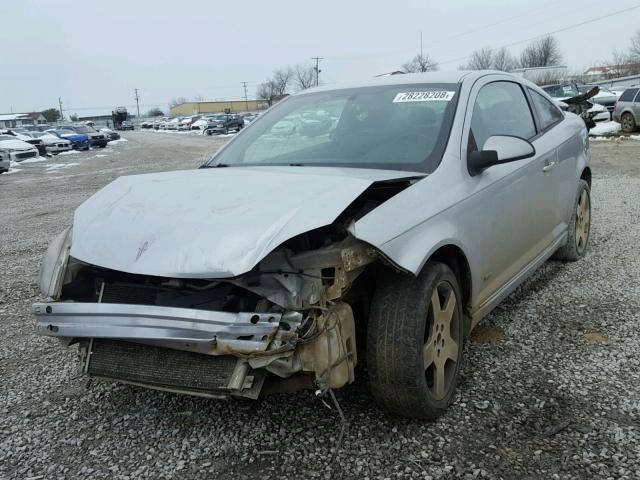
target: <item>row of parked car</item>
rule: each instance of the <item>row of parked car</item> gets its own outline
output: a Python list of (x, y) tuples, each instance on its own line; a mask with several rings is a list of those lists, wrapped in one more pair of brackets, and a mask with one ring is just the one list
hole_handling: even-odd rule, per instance
[[(626, 87), (615, 87), (607, 89), (600, 86), (585, 84), (566, 83), (543, 86), (542, 89), (547, 93), (562, 107), (566, 107), (567, 103), (577, 98), (583, 97), (592, 105), (588, 110), (589, 117), (594, 123), (613, 120), (620, 123), (624, 132), (629, 133), (635, 131), (640, 123), (640, 86)], [(589, 94), (597, 88), (597, 92), (593, 95)]]
[(83, 124), (56, 125), (42, 125), (21, 127), (0, 131), (0, 174), (8, 170), (11, 162), (19, 162), (40, 156), (54, 155), (71, 150), (88, 150), (92, 148), (105, 148), (109, 141), (120, 139), (119, 133), (107, 128), (96, 129), (89, 125)]
[(164, 117), (153, 122), (149, 121), (142, 122), (140, 126), (144, 129), (183, 131), (196, 130), (208, 135), (221, 134), (226, 134), (232, 131), (238, 131), (257, 117), (257, 114), (250, 113), (246, 114), (230, 113), (219, 113), (217, 114), (203, 114), (170, 118)]

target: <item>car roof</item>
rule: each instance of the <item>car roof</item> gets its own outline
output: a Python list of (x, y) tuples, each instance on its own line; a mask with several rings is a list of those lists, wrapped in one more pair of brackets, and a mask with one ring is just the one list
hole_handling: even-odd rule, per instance
[(397, 85), (434, 83), (462, 83), (463, 81), (474, 81), (479, 78), (488, 74), (497, 74), (510, 76), (519, 81), (525, 83), (522, 77), (499, 71), (488, 70), (466, 71), (463, 70), (459, 71), (444, 71), (417, 73), (389, 75), (375, 77), (362, 81), (328, 85), (304, 90), (293, 95), (302, 95), (315, 92), (339, 90), (353, 88), (360, 88), (372, 86)]

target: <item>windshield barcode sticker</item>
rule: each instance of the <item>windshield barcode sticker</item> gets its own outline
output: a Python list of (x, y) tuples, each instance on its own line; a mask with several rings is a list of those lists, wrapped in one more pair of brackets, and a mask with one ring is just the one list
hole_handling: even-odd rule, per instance
[(443, 101), (451, 101), (455, 95), (455, 91), (437, 91), (434, 90), (430, 91), (402, 92), (396, 95), (392, 103), (413, 102)]

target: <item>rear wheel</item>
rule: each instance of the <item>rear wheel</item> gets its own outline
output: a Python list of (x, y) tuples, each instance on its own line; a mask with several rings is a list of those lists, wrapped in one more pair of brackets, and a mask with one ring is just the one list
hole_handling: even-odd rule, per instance
[(462, 311), (460, 289), (455, 275), (447, 265), (439, 262), (428, 262), (418, 278), (398, 274), (384, 281), (377, 290), (372, 304), (367, 335), (367, 362), (372, 392), (377, 402), (384, 408), (396, 414), (415, 418), (432, 419), (442, 415), (451, 402), (460, 371), (464, 333), (464, 317)]
[(621, 118), (621, 124), (623, 132), (627, 133), (631, 133), (635, 131), (637, 127), (635, 120), (632, 114), (628, 113), (624, 113)]
[(575, 261), (583, 257), (587, 250), (590, 233), (591, 207), (590, 198), (590, 188), (586, 181), (581, 179), (579, 185), (568, 230), (568, 238), (566, 244), (555, 252), (554, 258), (560, 260)]

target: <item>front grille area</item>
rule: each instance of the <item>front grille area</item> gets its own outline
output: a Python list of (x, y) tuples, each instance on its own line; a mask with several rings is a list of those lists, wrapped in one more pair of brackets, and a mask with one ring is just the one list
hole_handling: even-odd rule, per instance
[(156, 299), (158, 291), (156, 287), (139, 285), (121, 284), (105, 284), (102, 296), (102, 303), (134, 304), (147, 305), (152, 305), (156, 304)]
[(212, 356), (108, 339), (94, 339), (88, 361), (87, 374), (96, 376), (139, 383), (159, 387), (172, 388), (200, 392), (212, 392), (226, 390), (237, 360), (230, 356)]
[(38, 154), (39, 153), (32, 151), (28, 151), (30, 152), (25, 152), (17, 153), (16, 152), (15, 157), (19, 159), (24, 159), (36, 157)]

